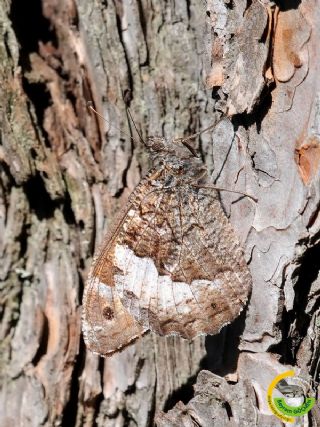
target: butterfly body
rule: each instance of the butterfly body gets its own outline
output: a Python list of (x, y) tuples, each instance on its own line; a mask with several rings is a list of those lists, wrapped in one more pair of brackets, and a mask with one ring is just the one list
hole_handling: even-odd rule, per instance
[(151, 150), (154, 167), (140, 183), (130, 197), (127, 207), (105, 240), (94, 261), (85, 291), (83, 328), (86, 343), (90, 349), (104, 355), (108, 355), (120, 350), (146, 332), (150, 330), (162, 335), (177, 334), (184, 338), (191, 339), (200, 334), (214, 334), (237, 317), (244, 306), (251, 289), (251, 277), (240, 244), (217, 198), (217, 192), (209, 188), (210, 182), (203, 164), (190, 148), (176, 142), (168, 142), (159, 137), (148, 138), (146, 145)]

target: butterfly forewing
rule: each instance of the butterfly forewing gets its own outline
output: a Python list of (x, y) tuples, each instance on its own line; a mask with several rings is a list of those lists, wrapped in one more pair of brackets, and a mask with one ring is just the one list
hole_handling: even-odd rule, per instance
[(114, 246), (113, 241), (117, 236), (118, 231), (126, 217), (128, 208), (119, 215), (119, 221), (117, 221), (106, 237), (93, 261), (84, 292), (83, 304), (82, 325), (85, 343), (90, 350), (101, 355), (108, 356), (123, 349), (145, 333), (147, 329), (138, 324), (135, 320), (123, 306), (120, 299), (115, 290), (114, 283), (114, 279), (115, 269), (113, 263), (113, 250)]
[(90, 279), (90, 285), (87, 290), (84, 300), (83, 327), (84, 338), (87, 346), (90, 350), (96, 353), (107, 356), (121, 350), (140, 337), (147, 331), (139, 325), (123, 306), (118, 296), (112, 287), (105, 285), (96, 278)]
[(185, 338), (191, 338), (204, 333), (215, 334), (226, 324), (238, 316), (246, 301), (251, 288), (251, 277), (241, 248), (233, 230), (223, 211), (215, 193), (208, 189), (195, 187), (190, 184), (176, 185), (164, 164), (152, 170), (130, 197), (130, 203), (105, 242), (95, 261), (88, 281), (84, 303), (84, 319), (86, 328), (87, 342), (95, 341), (94, 349), (101, 348), (103, 354), (121, 349), (149, 329), (161, 335), (177, 334)]

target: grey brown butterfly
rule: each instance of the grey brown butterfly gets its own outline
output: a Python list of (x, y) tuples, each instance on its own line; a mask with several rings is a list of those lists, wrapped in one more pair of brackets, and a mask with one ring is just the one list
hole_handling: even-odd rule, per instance
[(141, 181), (130, 197), (125, 209), (120, 215), (95, 256), (86, 286), (83, 303), (83, 331), (86, 344), (89, 349), (102, 355), (110, 355), (121, 350), (148, 331), (152, 331), (160, 335), (178, 335), (189, 340), (201, 334), (215, 334), (237, 317), (245, 305), (251, 290), (252, 279), (237, 237), (221, 206), (217, 192), (213, 188), (204, 165), (186, 139), (167, 141), (161, 137), (149, 137), (145, 144), (151, 153), (154, 166)]

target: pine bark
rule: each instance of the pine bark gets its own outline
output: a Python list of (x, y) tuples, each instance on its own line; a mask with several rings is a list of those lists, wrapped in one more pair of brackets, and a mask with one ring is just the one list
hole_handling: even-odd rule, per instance
[[(29, 2), (0, 1), (1, 138), (0, 143), (0, 279), (1, 283), (0, 426), (148, 426), (231, 425), (268, 426), (283, 425), (267, 409), (266, 390), (274, 376), (292, 367), (308, 380), (319, 381), (319, 359), (320, 159), (319, 42), (320, 0), (276, 2), (264, 1), (181, 0), (75, 1), (47, 0)], [(160, 133), (168, 138), (191, 135), (223, 117), (214, 130), (199, 137), (199, 149), (216, 185), (249, 193), (258, 198), (258, 204), (232, 193), (220, 192), (221, 202), (243, 244), (254, 282), (250, 303), (238, 320), (213, 337), (201, 337), (191, 342), (174, 337), (164, 338), (149, 334), (121, 353), (104, 360), (86, 350), (81, 335), (81, 300), (86, 277), (94, 251), (115, 216), (150, 165), (147, 153), (127, 118), (128, 104), (143, 137)], [(97, 110), (110, 122), (110, 126), (88, 112), (87, 101), (92, 101)], [(320, 425), (316, 408), (304, 420), (311, 425)]]

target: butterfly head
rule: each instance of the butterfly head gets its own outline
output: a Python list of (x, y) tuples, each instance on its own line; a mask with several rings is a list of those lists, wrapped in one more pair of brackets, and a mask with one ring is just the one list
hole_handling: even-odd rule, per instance
[(188, 142), (181, 138), (179, 138), (169, 141), (162, 137), (157, 136), (155, 137), (149, 137), (145, 144), (151, 152), (154, 161), (158, 161), (164, 165), (167, 173), (167, 177), (168, 181), (165, 185), (175, 187), (173, 186), (182, 185), (190, 181), (198, 182), (199, 179), (203, 179), (207, 171), (201, 160), (193, 148)]
[(151, 152), (158, 153), (166, 153), (170, 152), (169, 145), (165, 138), (158, 136), (152, 136), (148, 137), (145, 143), (148, 149), (149, 148)]
[(174, 155), (179, 158), (183, 158), (198, 157), (197, 154), (193, 148), (189, 143), (185, 143), (184, 139), (180, 138), (169, 141), (162, 137), (158, 136), (152, 136), (147, 138), (145, 144), (153, 154), (158, 155), (168, 155), (166, 154)]

